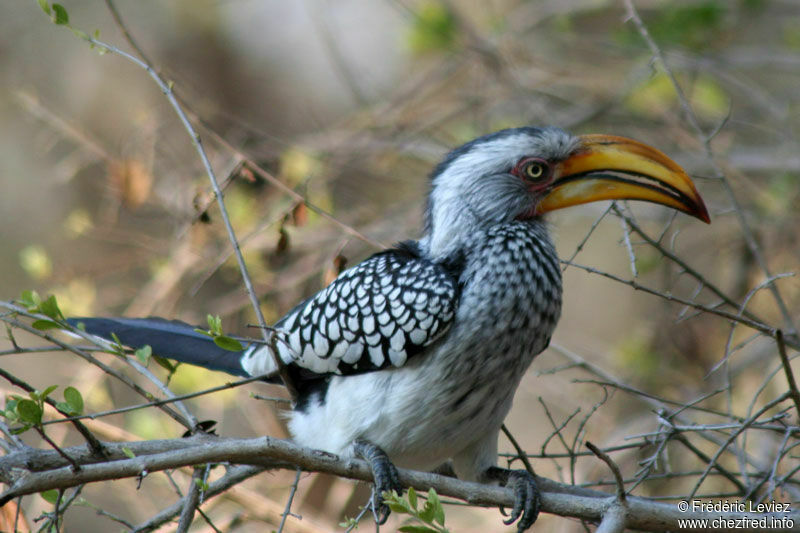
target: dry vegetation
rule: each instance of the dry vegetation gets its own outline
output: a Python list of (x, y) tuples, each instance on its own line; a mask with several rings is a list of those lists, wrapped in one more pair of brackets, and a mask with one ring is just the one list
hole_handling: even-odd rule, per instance
[[(14, 4), (7, 25), (18, 15), (35, 39), (10, 31), (28, 65), (5, 82), (4, 154), (12, 168), (4, 173), (1, 313), (7, 331), (0, 354), (0, 392), (7, 398), (59, 384), (50, 397), (61, 403), (66, 386), (80, 390), (86, 414), (102, 414), (71, 423), (53, 407), (44, 408), (43, 425), (12, 435), (25, 421), (7, 400), (0, 444), (0, 488), (9, 501), (0, 511), (0, 530), (112, 531), (184, 530), (197, 507), (192, 531), (331, 531), (366, 504), (369, 487), (344, 478), (367, 476), (361, 464), (342, 465), (258, 436), (285, 437), (280, 389), (252, 383), (228, 388), (229, 378), (185, 366), (169, 369), (142, 355), (108, 353), (49, 329), (15, 299), (25, 288), (55, 295), (65, 315), (160, 315), (203, 325), (207, 313), (221, 316), (228, 331), (259, 338), (256, 316), (202, 160), (175, 111), (182, 110), (198, 133), (220, 186), (265, 321), (270, 324), (298, 300), (324, 286), (339, 270), (387, 244), (417, 235), (427, 174), (446, 149), (488, 131), (521, 124), (555, 124), (571, 131), (622, 134), (656, 145), (682, 163), (695, 179), (713, 217), (709, 227), (657, 206), (620, 204), (570, 209), (552, 218), (565, 273), (565, 312), (551, 348), (537, 359), (521, 387), (506, 425), (514, 439), (500, 442), (508, 461), (520, 466), (520, 448), (539, 475), (551, 479), (539, 531), (583, 531), (606, 515), (605, 531), (621, 531), (614, 506), (628, 506), (629, 525), (657, 531), (676, 516), (674, 502), (688, 498), (757, 502), (800, 502), (800, 393), (792, 381), (800, 318), (800, 187), (797, 139), (800, 74), (800, 14), (791, 0), (657, 2), (388, 0), (357, 7), (313, 1), (256, 9), (246, 1), (126, 5), (109, 1), (66, 3), (71, 25), (85, 31), (101, 27), (101, 40), (153, 67), (153, 76), (115, 51), (98, 56), (84, 39), (49, 23), (34, 1)], [(105, 449), (116, 461), (82, 469), (86, 484), (66, 465), (57, 476), (19, 475), (21, 453), (44, 469), (89, 460), (69, 446), (98, 446), (97, 440), (129, 444)], [(500, 530), (500, 513), (442, 498), (451, 532)], [(448, 496), (477, 498), (479, 488), (409, 472), (404, 479)], [(211, 419), (220, 438), (201, 451), (183, 432)], [(156, 406), (149, 401), (206, 391), (213, 386), (222, 390)], [(508, 493), (486, 488), (482, 502), (507, 502)], [(247, 467), (175, 467), (235, 460)], [(585, 446), (588, 441), (606, 452), (609, 465)], [(407, 517), (395, 515), (383, 530), (394, 531)], [(301, 474), (291, 464), (332, 474)], [(60, 411), (78, 407), (67, 397)], [(359, 529), (373, 529), (367, 514)]]

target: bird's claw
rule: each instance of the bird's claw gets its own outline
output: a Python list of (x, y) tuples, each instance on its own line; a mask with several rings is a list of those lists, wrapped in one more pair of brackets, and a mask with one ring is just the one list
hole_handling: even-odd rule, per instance
[(534, 477), (528, 472), (524, 470), (514, 470), (509, 472), (506, 486), (514, 491), (515, 495), (515, 501), (509, 518), (503, 522), (508, 526), (518, 520), (517, 524), (517, 529), (520, 533), (530, 528), (538, 517), (541, 505), (541, 495)]
[(364, 440), (357, 440), (354, 444), (354, 453), (369, 463), (373, 474), (374, 482), (371, 503), (376, 523), (380, 525), (384, 524), (388, 518), (390, 510), (383, 500), (383, 493), (394, 491), (398, 494), (402, 494), (403, 488), (399, 480), (399, 473), (384, 451), (376, 445)]
[(510, 525), (517, 521), (517, 532), (521, 533), (530, 528), (537, 519), (541, 505), (541, 495), (534, 476), (525, 470), (513, 470), (497, 467), (490, 467), (484, 474), (484, 479), (488, 481), (498, 481), (514, 491), (514, 503), (509, 516), (503, 507), (499, 508), (502, 514), (510, 517), (503, 523)]

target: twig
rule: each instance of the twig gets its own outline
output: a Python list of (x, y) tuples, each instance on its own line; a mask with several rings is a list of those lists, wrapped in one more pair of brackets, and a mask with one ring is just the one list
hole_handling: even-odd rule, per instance
[[(130, 61), (147, 72), (161, 90), (173, 108), (182, 124), (189, 135), (202, 163), (210, 182), (216, 198), (222, 219), (237, 261), (244, 285), (259, 324), (266, 328), (266, 323), (247, 268), (239, 243), (227, 212), (224, 197), (207, 154), (203, 146), (201, 137), (194, 127), (174, 94), (171, 83), (167, 83), (152, 67), (142, 60), (114, 46), (98, 40), (87, 35), (86, 40), (95, 46), (119, 56)], [(289, 374), (285, 364), (277, 354), (272, 351), (271, 355), (281, 378), (294, 402), (297, 396), (297, 391)], [(269, 343), (271, 339), (265, 328), (262, 333), (264, 341)]]
[(186, 494), (183, 499), (183, 504), (176, 533), (186, 533), (191, 525), (196, 510), (200, 501), (201, 485), (205, 468), (195, 467), (191, 478), (189, 487)]
[(800, 415), (800, 392), (798, 389), (792, 369), (787, 354), (782, 330), (778, 329), (776, 332), (776, 341), (779, 353), (790, 391), (791, 396), (799, 417)]
[[(127, 376), (110, 367), (87, 352), (82, 350), (75, 346), (65, 343), (46, 333), (19, 321), (5, 317), (2, 319), (14, 327), (40, 337), (63, 349), (81, 357), (90, 363), (98, 367), (108, 374), (118, 379), (140, 395), (148, 399), (151, 397), (149, 393)], [(177, 412), (165, 405), (162, 405), (158, 407), (179, 423), (188, 429), (192, 429), (192, 426)], [(4, 307), (12, 310), (21, 315), (36, 318), (38, 317), (27, 312), (23, 309), (7, 302), (0, 301), (0, 308)], [(81, 335), (85, 340), (94, 341), (83, 332), (75, 331), (75, 333)]]
[(141, 59), (149, 66), (153, 66), (153, 63), (129, 32), (118, 11), (113, 0), (105, 0), (106, 5), (114, 21), (126, 42), (133, 48)]
[(740, 427), (733, 431), (726, 441), (718, 448), (711, 460), (707, 465), (703, 473), (698, 479), (688, 497), (694, 497), (710, 471), (715, 465), (718, 459), (727, 448), (736, 438), (756, 421), (762, 414), (790, 397), (790, 393), (786, 392), (777, 398), (771, 401), (742, 423)]
[[(43, 422), (44, 425), (63, 423), (69, 421), (85, 419), (94, 419), (151, 407), (156, 407), (213, 393), (238, 387), (252, 382), (261, 381), (267, 377), (266, 374), (246, 378), (215, 387), (199, 391), (157, 400), (150, 402), (94, 413), (73, 416), (63, 419), (51, 420)], [(290, 400), (285, 398), (271, 397), (266, 397), (254, 394), (253, 398), (280, 403), (290, 404)]]
[(615, 204), (615, 202), (611, 202), (609, 205), (593, 223), (583, 238), (576, 247), (572, 254), (562, 266), (562, 272), (566, 270), (570, 262), (574, 260), (583, 249), (588, 240), (605, 217), (610, 211)]
[[(204, 493), (205, 498), (208, 499), (227, 491), (233, 486), (264, 471), (264, 467), (254, 466), (237, 466), (229, 468), (225, 475), (221, 478), (211, 483), (208, 488)], [(144, 522), (136, 526), (130, 528), (132, 533), (144, 533), (152, 531), (171, 520), (181, 512), (183, 508), (183, 502), (180, 501), (175, 504), (162, 510), (156, 515)]]
[(517, 457), (520, 459), (528, 472), (532, 475), (536, 475), (530, 462), (528, 458), (528, 454), (525, 452), (511, 433), (505, 424), (501, 424), (501, 430), (517, 452), (516, 458)]
[[(661, 244), (661, 237), (658, 239), (654, 239), (647, 234), (636, 222), (617, 207), (614, 204), (612, 207), (616, 215), (624, 219), (633, 232), (634, 232), (671, 261), (677, 265), (685, 272), (700, 282), (706, 288), (728, 305), (739, 310), (741, 306), (693, 267), (688, 263), (668, 248)], [(746, 309), (741, 312), (744, 316), (756, 322), (764, 322), (760, 318)]]
[(288, 496), (286, 506), (284, 511), (281, 517), (281, 521), (278, 528), (277, 533), (282, 533), (287, 517), (291, 514), (291, 508), (294, 497), (299, 484), (300, 479), (302, 471), (299, 467), (296, 472), (295, 479), (291, 487), (290, 492)]
[(599, 458), (606, 463), (614, 476), (616, 483), (616, 488), (617, 490), (616, 495), (617, 499), (620, 503), (624, 503), (626, 501), (627, 497), (623, 480), (623, 477), (617, 464), (601, 449), (589, 441), (586, 441), (585, 444), (587, 448)]
[(161, 391), (163, 395), (172, 400), (172, 402), (186, 419), (193, 429), (198, 427), (199, 423), (197, 419), (181, 401), (175, 399), (175, 394), (158, 378), (148, 369), (144, 366), (134, 357), (129, 356), (125, 357), (126, 362), (142, 375), (150, 381)]
[[(78, 420), (69, 420), (82, 436), (86, 439), (94, 453), (96, 453), (101, 456), (104, 454), (104, 450), (100, 442), (88, 428)], [(0, 375), (14, 385), (28, 392), (34, 392), (36, 389), (27, 383), (4, 370), (0, 367)], [(49, 397), (45, 397), (44, 401), (63, 416), (68, 417), (70, 416), (59, 408), (56, 401)], [(44, 438), (49, 441), (41, 427), (36, 428)]]
[(578, 264), (573, 262), (562, 260), (561, 262), (604, 277), (629, 286), (637, 290), (671, 301), (695, 308), (702, 311), (720, 316), (729, 320), (740, 323), (770, 336), (774, 336), (775, 332), (774, 328), (763, 323), (752, 320), (736, 314), (718, 309), (676, 296), (670, 293), (664, 293), (638, 283), (632, 280), (626, 280), (613, 274), (599, 270), (595, 268)]
[[(674, 89), (688, 121), (698, 138), (704, 146), (705, 154), (713, 169), (716, 176), (721, 182), (733, 207), (740, 225), (744, 239), (750, 251), (768, 280), (772, 278), (769, 267), (746, 219), (742, 208), (726, 176), (717, 163), (711, 146), (712, 136), (705, 134), (695, 113), (674, 74), (667, 64), (662, 51), (652, 37), (633, 4), (633, 0), (624, 0), (628, 16), (633, 22), (641, 36), (647, 44), (654, 58), (659, 62), (670, 81)], [(776, 285), (772, 282), (770, 289), (782, 315), (787, 328), (792, 335), (797, 335), (797, 330), (794, 325), (789, 311)]]
[(623, 236), (623, 242), (625, 246), (628, 253), (631, 271), (633, 278), (638, 278), (638, 273), (636, 265), (636, 257), (631, 243), (630, 236), (630, 229), (628, 225), (625, 217), (621, 217), (620, 222), (622, 226)]

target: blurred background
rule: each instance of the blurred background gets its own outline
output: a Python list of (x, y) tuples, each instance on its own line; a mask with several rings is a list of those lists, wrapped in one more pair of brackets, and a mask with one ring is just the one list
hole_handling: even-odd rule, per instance
[[(322, 288), (339, 270), (396, 241), (419, 236), (428, 173), (447, 150), (484, 133), (515, 125), (557, 125), (576, 133), (609, 133), (637, 138), (666, 152), (691, 173), (712, 214), (711, 226), (653, 205), (620, 206), (641, 228), (740, 304), (771, 326), (785, 326), (785, 317), (769, 290), (755, 290), (768, 279), (743, 237), (740, 215), (749, 224), (773, 276), (797, 271), (800, 263), (800, 151), (800, 7), (795, 0), (640, 0), (636, 4), (706, 133), (716, 132), (710, 145), (742, 209), (737, 210), (683, 111), (677, 94), (618, 0), (559, 0), (268, 0), (116, 1), (117, 15), (157, 71), (171, 82), (199, 130), (217, 175), (268, 321), (273, 322), (302, 298)], [(204, 325), (207, 313), (220, 315), (227, 332), (258, 337), (252, 312), (200, 160), (168, 101), (144, 71), (115, 54), (100, 54), (66, 29), (52, 25), (34, 0), (5, 4), (0, 29), (0, 299), (14, 299), (25, 289), (56, 295), (65, 315), (158, 315)], [(565, 309), (551, 349), (539, 356), (520, 387), (507, 425), (525, 451), (549, 457), (533, 461), (538, 473), (570, 483), (595, 484), (611, 480), (607, 467), (584, 451), (584, 439), (604, 447), (631, 445), (613, 454), (637, 495), (669, 498), (690, 490), (705, 463), (679, 443), (656, 449), (642, 436), (660, 428), (653, 401), (618, 387), (586, 382), (614, 378), (634, 389), (681, 403), (724, 389), (701, 404), (715, 411), (745, 416), (760, 391), (768, 399), (787, 389), (782, 375), (764, 380), (780, 365), (773, 340), (709, 314), (703, 314), (575, 267), (565, 267)], [(550, 217), (560, 256), (668, 293), (714, 305), (721, 299), (623, 224), (606, 203), (562, 211)], [(84, 504), (65, 513), (65, 531), (112, 531), (123, 527), (95, 511), (101, 509), (136, 525), (178, 498), (165, 475), (152, 474), (137, 492), (135, 479), (92, 485), (83, 490)], [(3, 355), (0, 365), (37, 387), (75, 385), (84, 395), (87, 411), (101, 411), (142, 401), (100, 370), (65, 352)], [(294, 473), (274, 472), (253, 479), (204, 505), (216, 526), (225, 531), (260, 531), (277, 526)], [(281, 394), (266, 386), (252, 385), (187, 402), (200, 419), (213, 419), (224, 436), (286, 435), (274, 406), (251, 396)], [(304, 520), (290, 520), (285, 531), (330, 531), (367, 501), (368, 488), (325, 476), (303, 475), (294, 509)], [(158, 410), (147, 409), (92, 421), (89, 426), (104, 439), (178, 438), (184, 430)], [(101, 0), (65, 0), (71, 25), (134, 54), (109, 6)], [(503, 531), (498, 511), (447, 506), (451, 531)], [(228, 377), (182, 366), (168, 380), (179, 395), (226, 382)], [(790, 318), (800, 323), (800, 278), (783, 276), (776, 281)], [(752, 436), (746, 446), (769, 467), (781, 438)], [(542, 515), (540, 531), (583, 531), (580, 522)], [(22, 508), (30, 521), (53, 506), (39, 497), (27, 497)], [(709, 477), (701, 488), (707, 494), (738, 492), (725, 478)], [(56, 442), (80, 443), (62, 424), (50, 430)], [(800, 462), (789, 453), (777, 463), (780, 472), (791, 472)], [(693, 444), (713, 456), (715, 440), (699, 438)], [(697, 423), (719, 422), (723, 417), (693, 412)], [(189, 476), (176, 471), (176, 482), (185, 489)], [(108, 354), (107, 361), (130, 373), (125, 364)], [(151, 363), (150, 368), (167, 380), (167, 371)], [(3, 381), (0, 393), (20, 393)], [(196, 531), (212, 530), (198, 518)], [(17, 342), (38, 343), (20, 334)]]

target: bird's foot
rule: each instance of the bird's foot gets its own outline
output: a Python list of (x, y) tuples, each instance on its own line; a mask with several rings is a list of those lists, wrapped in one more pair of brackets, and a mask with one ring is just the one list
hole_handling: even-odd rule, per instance
[(516, 530), (520, 533), (530, 528), (537, 519), (541, 505), (541, 495), (534, 476), (525, 470), (513, 470), (497, 467), (490, 467), (485, 473), (485, 479), (493, 481), (498, 481), (515, 492), (515, 501), (509, 517), (504, 523), (510, 525), (519, 519)]
[(403, 488), (399, 480), (399, 476), (396, 468), (382, 449), (376, 445), (362, 439), (358, 439), (352, 444), (355, 455), (367, 461), (373, 473), (374, 483), (372, 498), (372, 505), (376, 523), (380, 525), (385, 523), (390, 513), (390, 509), (383, 501), (382, 493), (394, 491), (402, 495)]

